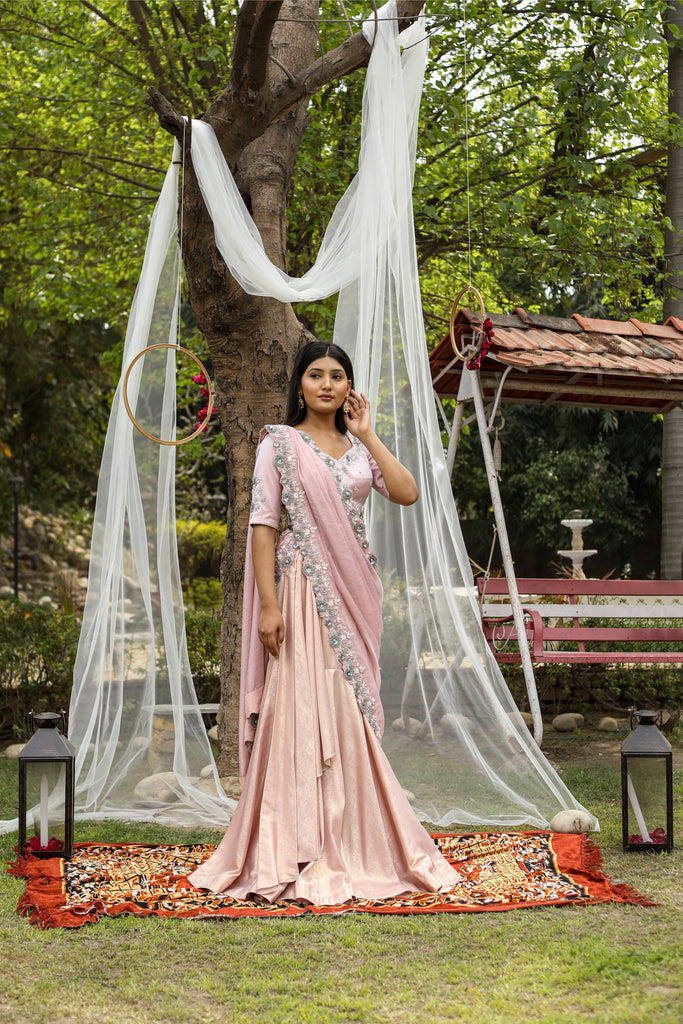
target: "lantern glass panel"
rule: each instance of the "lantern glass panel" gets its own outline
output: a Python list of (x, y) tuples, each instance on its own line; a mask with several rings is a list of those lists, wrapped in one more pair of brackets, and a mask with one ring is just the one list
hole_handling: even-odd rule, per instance
[(628, 801), (627, 832), (628, 842), (636, 844), (661, 845), (667, 843), (667, 758), (654, 756), (642, 757), (627, 757), (625, 761)]
[(53, 761), (37, 762), (28, 762), (24, 764), (26, 791), (26, 841), (35, 850), (53, 850), (57, 853), (66, 848), (66, 825), (65, 818), (67, 773), (65, 764)]

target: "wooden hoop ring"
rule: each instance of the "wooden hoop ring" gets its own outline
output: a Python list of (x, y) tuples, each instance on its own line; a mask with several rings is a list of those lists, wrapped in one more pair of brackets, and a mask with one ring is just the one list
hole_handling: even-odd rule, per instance
[[(157, 343), (142, 350), (132, 359), (126, 370), (123, 381), (122, 392), (124, 404), (129, 417), (138, 431), (150, 440), (160, 445), (173, 446), (179, 446), (192, 440), (205, 430), (207, 423), (211, 416), (214, 406), (214, 395), (212, 386), (206, 369), (198, 357), (184, 347), (169, 343)], [(127, 390), (128, 379), (132, 369), (136, 362), (149, 351), (162, 348), (169, 349), (184, 353), (192, 359), (204, 376), (209, 394), (207, 404), (207, 414), (204, 422), (191, 434), (184, 438), (173, 440), (165, 440), (151, 434), (141, 427), (133, 414), (128, 401)]]
[[(461, 361), (466, 362), (479, 355), (484, 339), (483, 325), (486, 318), (486, 313), (483, 299), (481, 294), (475, 286), (469, 285), (460, 290), (453, 303), (451, 312), (449, 330), (450, 340), (454, 353)], [(481, 323), (480, 327), (471, 326), (473, 334), (478, 335), (478, 342), (468, 351), (463, 353), (458, 349), (455, 339), (455, 321), (459, 308), (461, 298), (468, 293), (474, 295), (478, 301), (480, 307)]]

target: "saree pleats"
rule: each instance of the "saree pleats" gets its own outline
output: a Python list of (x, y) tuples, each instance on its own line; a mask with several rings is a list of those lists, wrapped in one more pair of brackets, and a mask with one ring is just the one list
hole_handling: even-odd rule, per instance
[(253, 892), (267, 899), (303, 899), (317, 905), (336, 904), (352, 898), (383, 898), (412, 891), (448, 891), (460, 878), (445, 860), (418, 821), (347, 681), (316, 607), (316, 598), (298, 557), (281, 578), (277, 592), (285, 623), (285, 640), (278, 660), (270, 657), (250, 764), (239, 803), (225, 837), (213, 856), (189, 877), (193, 885), (241, 898)]

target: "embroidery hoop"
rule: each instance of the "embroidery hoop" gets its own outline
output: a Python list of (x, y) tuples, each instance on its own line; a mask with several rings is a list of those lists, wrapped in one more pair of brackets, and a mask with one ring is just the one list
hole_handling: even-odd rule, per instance
[[(209, 376), (203, 364), (196, 355), (180, 345), (169, 343), (157, 343), (145, 348), (135, 355), (126, 370), (122, 386), (122, 395), (124, 404), (129, 417), (137, 430), (150, 440), (159, 445), (174, 446), (180, 446), (192, 440), (205, 430), (214, 408), (214, 395)], [(208, 391), (207, 412), (205, 419), (191, 434), (183, 438), (172, 440), (166, 440), (151, 434), (142, 427), (136, 419), (132, 411), (128, 400), (127, 389), (129, 376), (136, 362), (148, 352), (156, 349), (169, 349), (186, 354), (198, 366), (205, 379)]]
[[(486, 319), (486, 313), (482, 295), (474, 285), (470, 284), (461, 289), (453, 302), (450, 319), (449, 330), (451, 345), (455, 355), (463, 362), (467, 362), (479, 356), (485, 339), (485, 335), (483, 326)], [(472, 294), (478, 301), (480, 309), (480, 326), (470, 325), (475, 340), (462, 352), (458, 349), (455, 338), (455, 320), (458, 312), (461, 299), (468, 294)]]

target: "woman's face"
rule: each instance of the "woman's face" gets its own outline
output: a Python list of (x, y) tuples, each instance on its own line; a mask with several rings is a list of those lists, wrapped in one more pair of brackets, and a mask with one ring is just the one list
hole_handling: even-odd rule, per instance
[(348, 378), (344, 369), (338, 361), (328, 356), (324, 356), (311, 362), (302, 375), (300, 383), (300, 390), (307, 408), (314, 412), (324, 413), (335, 412), (343, 403), (351, 389), (352, 383)]

